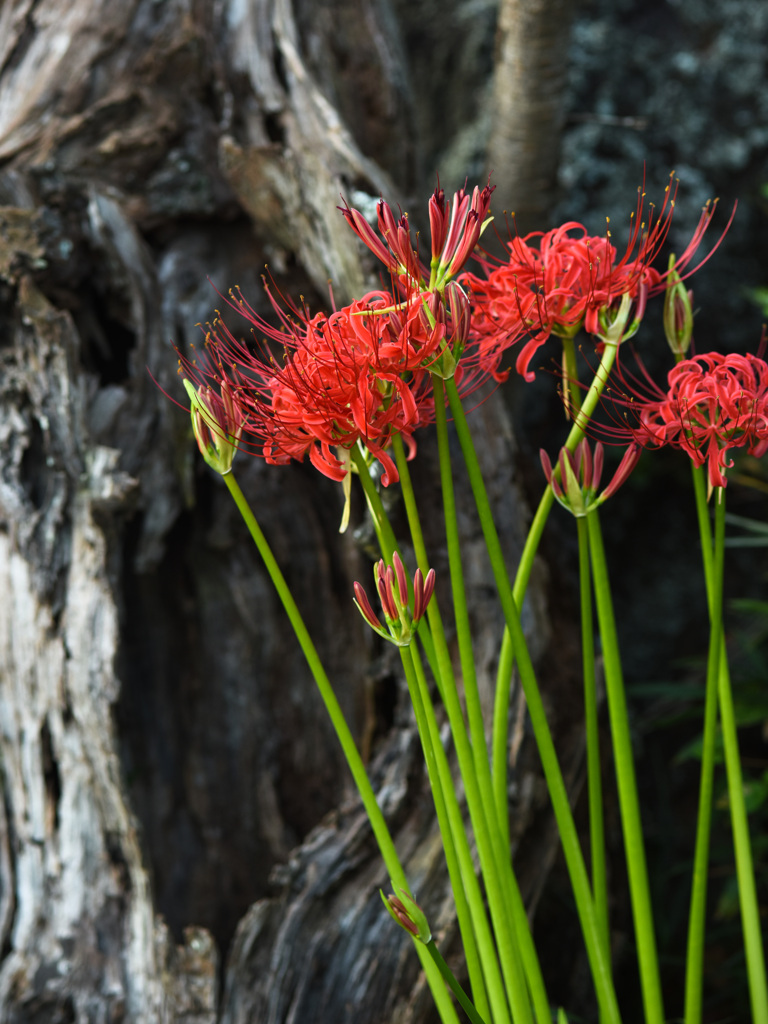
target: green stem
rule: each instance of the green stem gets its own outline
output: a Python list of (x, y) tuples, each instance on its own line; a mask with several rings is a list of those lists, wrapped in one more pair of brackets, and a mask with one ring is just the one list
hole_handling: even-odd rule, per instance
[(721, 641), (719, 688), (719, 702), (737, 877), (753, 1024), (768, 1024), (768, 982), (758, 899), (757, 895), (737, 733), (737, 728), (725, 644)]
[(369, 466), (362, 452), (358, 446), (354, 446), (350, 450), (351, 457), (362, 485), (367, 504), (374, 526), (382, 555), (386, 562), (391, 562), (392, 555), (398, 548), (395, 536), (375, 483), (370, 474)]
[(590, 838), (590, 854), (595, 908), (602, 936), (606, 957), (610, 959), (610, 942), (607, 881), (602, 790), (602, 768), (601, 764), (596, 682), (588, 526), (584, 517), (579, 516), (576, 520), (579, 546), (580, 597), (585, 720)]
[[(251, 510), (232, 472), (223, 478), (260, 554), (290, 621), (326, 708), (348, 764), (390, 878), (396, 886), (409, 890), (409, 885), (391, 836), (352, 735), (324, 668), (288, 586), (268, 543)], [(426, 973), (432, 994), (444, 1024), (458, 1024), (456, 1013), (445, 988), (441, 975), (426, 952), (419, 949), (419, 956)]]
[[(702, 550), (709, 569), (705, 572), (710, 605), (710, 632), (707, 671), (699, 798), (687, 943), (685, 993), (685, 1024), (700, 1024), (702, 1013), (703, 970), (706, 920), (706, 908), (717, 722), (718, 684), (722, 638), (722, 597), (724, 550), (725, 504), (724, 499), (716, 505), (715, 538), (713, 553), (708, 519), (706, 498), (703, 486), (695, 486), (699, 523), (703, 528), (701, 535)], [(700, 476), (694, 467), (694, 481)]]
[(426, 946), (445, 982), (451, 990), (473, 1024), (486, 1024), (483, 1018), (477, 1011), (460, 986), (435, 944), (434, 939), (430, 939)]
[(482, 795), (484, 811), (491, 829), (497, 828), (497, 812), (493, 799), (491, 778), (482, 709), (477, 681), (461, 555), (461, 543), (459, 537), (445, 406), (445, 393), (442, 379), (434, 375), (432, 379), (436, 414), (435, 415), (446, 537), (456, 630), (469, 730), (476, 772)]
[[(427, 686), (421, 674), (423, 703), (429, 719), (435, 753), (443, 774), (443, 790), (452, 820), (452, 831), (462, 863), (462, 873), (473, 918), (482, 963), (493, 1007), (494, 1021), (508, 1019), (507, 1004), (494, 944), (488, 927), (473, 860), (467, 843), (461, 814)], [(463, 716), (459, 705), (453, 668), (436, 596), (432, 597), (427, 610), (427, 617), (431, 635), (434, 641), (434, 659), (430, 662), (439, 693), (449, 713), (449, 722), (458, 752), (470, 749)], [(398, 435), (392, 440), (410, 532), (418, 565), (425, 576), (430, 568), (414, 492), (402, 439)], [(420, 660), (414, 656), (414, 664), (419, 670)], [(418, 635), (422, 640), (422, 629)]]
[[(503, 927), (502, 934), (497, 933), (502, 961), (509, 990), (519, 972), (518, 953), (523, 957), (528, 984), (537, 1006), (537, 1015), (545, 1014), (542, 1023), (549, 1018), (549, 1005), (544, 988), (539, 962), (531, 938), (529, 925), (517, 883), (512, 871), (504, 832), (500, 830), (494, 797), (484, 724), (475, 668), (462, 564), (446, 416), (444, 382), (434, 374), (432, 378), (446, 537), (457, 635), (475, 776), (482, 806), (477, 809), (477, 817), (483, 819), (490, 839), (489, 859), (483, 867), (484, 877), (490, 868), (494, 875), (493, 883), (486, 877), (489, 895), (492, 885), (497, 884), (505, 897), (505, 913), (493, 921), (497, 930), (499, 921)], [(515, 933), (514, 938), (509, 931), (507, 914), (511, 915)], [(510, 990), (510, 997), (516, 1018), (515, 993)]]
[[(515, 654), (509, 631), (505, 629), (501, 646), (495, 694), (492, 740), (493, 783), (497, 807), (506, 806), (508, 799), (508, 724), (512, 674)], [(517, 609), (521, 608), (540, 541), (554, 501), (553, 488), (546, 486), (528, 533), (515, 578), (513, 593)], [(584, 431), (598, 403), (615, 361), (617, 349), (615, 345), (606, 344), (596, 373), (565, 443), (566, 449), (573, 451), (584, 435)], [(452, 414), (457, 422), (459, 414), (464, 419), (463, 409), (455, 385), (452, 381), (447, 384)], [(482, 522), (483, 515), (480, 511), (480, 504), (488, 506), (484, 485), (474, 492)], [(492, 554), (489, 544), (489, 555), (504, 564), (499, 544), (496, 554)], [(488, 507), (487, 515), (492, 523), (492, 516)]]
[(611, 595), (598, 514), (593, 510), (587, 517), (595, 594), (603, 655), (608, 708), (634, 923), (646, 1024), (664, 1024), (664, 1014), (650, 894), (623, 678)]
[[(720, 669), (718, 679), (718, 694), (736, 867), (737, 880), (752, 1014), (752, 1024), (768, 1024), (768, 980), (766, 976), (765, 959), (748, 821), (744, 793), (738, 738), (729, 668), (721, 624), (721, 636), (719, 646)], [(716, 554), (713, 550), (708, 519), (699, 512), (699, 522), (702, 535), (702, 549), (710, 616), (715, 605), (715, 564)], [(695, 473), (697, 501), (697, 509), (700, 508), (700, 496), (705, 490), (704, 468)], [(724, 488), (714, 499), (724, 502)]]
[(452, 776), (420, 658), (412, 646), (401, 651), (406, 677), (427, 764), (430, 784), (434, 799), (455, 900), (462, 939), (474, 999), (482, 1016), (490, 1016), (489, 995), (495, 1024), (510, 1020), (500, 968)]
[(578, 410), (580, 406), (580, 399), (581, 393), (578, 378), (578, 370), (576, 356), (576, 349), (574, 337), (561, 338), (563, 347), (563, 375), (562, 384), (564, 401), (566, 401), (566, 417), (568, 418), (572, 415), (574, 410)]
[[(478, 460), (455, 383), (450, 379), (446, 385), (451, 410), (464, 457), (512, 646), (517, 657), (521, 681), (553, 809), (559, 830), (597, 996), (606, 1023), (618, 1024), (620, 1017), (609, 964), (604, 952), (590, 885), (566, 788), (560, 768), (540, 692), (520, 620), (518, 607), (507, 575), (500, 543), (493, 519)], [(506, 777), (506, 752), (502, 769)], [(506, 810), (506, 781), (503, 804)], [(507, 711), (504, 715), (505, 736)]]

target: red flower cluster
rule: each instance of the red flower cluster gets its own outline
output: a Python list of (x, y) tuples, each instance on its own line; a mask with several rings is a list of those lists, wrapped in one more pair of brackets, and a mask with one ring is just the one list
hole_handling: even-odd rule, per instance
[[(399, 477), (388, 449), (393, 435), (400, 434), (412, 454), (414, 429), (431, 421), (434, 414), (430, 372), (455, 378), (462, 394), (467, 394), (486, 379), (491, 362), (473, 353), (459, 366), (471, 337), (469, 301), (453, 279), (477, 244), (489, 205), (492, 187), (468, 194), (462, 188), (447, 205), (441, 188), (430, 199), (430, 222), (433, 234), (431, 268), (428, 273), (412, 243), (407, 214), (397, 218), (383, 200), (377, 206), (379, 236), (358, 211), (345, 206), (342, 211), (352, 228), (384, 263), (393, 281), (392, 291), (375, 291), (328, 315), (276, 302), (267, 288), (280, 327), (273, 328), (253, 310), (237, 290), (226, 302), (249, 321), (263, 340), (256, 348), (235, 338), (220, 317), (206, 327), (205, 356), (199, 360), (180, 357), (180, 371), (198, 395), (212, 395), (212, 384), (233, 403), (239, 413), (237, 446), (263, 456), (269, 463), (280, 464), (309, 457), (314, 466), (332, 479), (343, 481), (349, 472), (349, 450), (360, 441), (382, 465), (385, 486)], [(279, 361), (271, 354), (270, 345), (277, 345), (284, 351)]]
[[(640, 190), (625, 253), (620, 257), (610, 240), (610, 230), (604, 238), (589, 236), (584, 225), (571, 221), (547, 233), (536, 232), (509, 242), (509, 260), (494, 268), (486, 261), (486, 278), (466, 274), (464, 278), (473, 299), (474, 330), (506, 346), (505, 338), (519, 336), (521, 323), (531, 336), (519, 353), (515, 368), (529, 381), (535, 376), (528, 368), (533, 355), (552, 333), (569, 338), (582, 329), (598, 337), (604, 332), (610, 311), (627, 293), (635, 303), (625, 338), (635, 331), (644, 313), (647, 297), (664, 289), (667, 276), (651, 267), (668, 234), (674, 209), (675, 194), (669, 185), (659, 213), (651, 207), (647, 225), (643, 220), (644, 192)], [(699, 268), (688, 268), (717, 207), (715, 203), (705, 206), (695, 233), (675, 266), (682, 280)]]
[(474, 188), (472, 196), (463, 188), (456, 193), (451, 204), (447, 206), (444, 191), (438, 186), (429, 201), (429, 215), (431, 234), (431, 265), (428, 273), (412, 241), (408, 216), (404, 213), (397, 219), (387, 203), (381, 199), (377, 205), (378, 235), (359, 211), (345, 205), (339, 208), (356, 234), (387, 268), (396, 281), (403, 278), (406, 291), (415, 288), (426, 291), (443, 290), (448, 281), (459, 273), (477, 245), (488, 213), (492, 193), (495, 187), (488, 185), (484, 189)]
[(412, 433), (422, 420), (429, 401), (428, 370), (441, 351), (446, 335), (445, 316), (434, 316), (418, 294), (400, 303), (389, 292), (373, 292), (328, 316), (294, 308), (289, 313), (273, 302), (283, 324), (276, 330), (259, 317), (238, 292), (227, 301), (266, 338), (281, 345), (284, 353), (280, 363), (262, 349), (255, 354), (245, 342), (238, 341), (220, 318), (207, 328), (205, 366), (181, 357), (180, 372), (199, 386), (212, 380), (228, 390), (243, 416), (241, 447), (259, 454), (274, 465), (309, 457), (315, 467), (332, 479), (343, 480), (349, 468), (333, 449), (349, 449), (360, 440), (383, 465), (385, 484), (398, 479), (394, 463), (386, 449), (395, 431), (412, 447)]
[(762, 358), (752, 355), (710, 353), (679, 362), (668, 374), (668, 391), (656, 401), (645, 401), (639, 409), (639, 424), (632, 432), (639, 443), (658, 446), (669, 444), (685, 450), (697, 466), (707, 464), (710, 486), (723, 488), (726, 484), (725, 471), (733, 464), (728, 454), (732, 448), (746, 447), (751, 455), (760, 456), (768, 450), (768, 365)]

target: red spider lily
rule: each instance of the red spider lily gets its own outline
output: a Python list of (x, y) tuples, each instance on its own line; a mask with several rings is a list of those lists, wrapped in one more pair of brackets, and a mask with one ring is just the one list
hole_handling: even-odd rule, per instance
[(397, 219), (385, 200), (380, 200), (377, 206), (378, 235), (360, 211), (350, 208), (344, 201), (344, 206), (339, 208), (349, 224), (358, 236), (386, 267), (395, 280), (404, 277), (410, 280), (405, 287), (433, 291), (442, 291), (449, 280), (458, 274), (477, 245), (487, 217), (492, 192), (495, 187), (489, 184), (482, 190), (475, 186), (471, 197), (464, 187), (456, 192), (450, 205), (446, 205), (444, 190), (438, 186), (429, 201), (429, 216), (432, 239), (432, 259), (429, 273), (419, 258), (418, 252), (412, 243), (408, 214), (403, 214)]
[(707, 464), (710, 488), (726, 486), (726, 471), (733, 463), (728, 454), (732, 448), (746, 447), (751, 455), (758, 456), (768, 450), (768, 364), (757, 355), (707, 353), (678, 363), (668, 374), (668, 390), (656, 401), (647, 401), (639, 407), (639, 423), (634, 432), (638, 442), (658, 446), (669, 444), (685, 450), (697, 466)]
[(414, 606), (411, 613), (408, 603), (408, 579), (399, 554), (395, 552), (390, 566), (381, 559), (374, 568), (374, 577), (386, 623), (385, 628), (374, 612), (364, 588), (359, 582), (354, 582), (355, 602), (358, 609), (370, 626), (381, 636), (399, 646), (407, 646), (415, 635), (416, 627), (425, 613), (434, 592), (436, 578), (434, 569), (430, 569), (425, 579), (420, 569), (416, 570), (413, 581)]
[(471, 198), (464, 187), (455, 193), (450, 208), (446, 206), (444, 190), (438, 186), (429, 202), (429, 213), (432, 247), (430, 288), (442, 289), (446, 281), (456, 276), (462, 269), (477, 245), (486, 222), (492, 193), (496, 187), (489, 183), (481, 191), (476, 185)]
[[(476, 331), (499, 336), (514, 335), (520, 322), (533, 335), (519, 353), (515, 368), (529, 381), (535, 377), (529, 366), (532, 356), (552, 333), (568, 338), (583, 328), (592, 335), (602, 336), (610, 311), (626, 293), (634, 302), (633, 317), (623, 335), (625, 340), (636, 330), (643, 315), (648, 296), (664, 290), (669, 272), (661, 273), (651, 266), (667, 237), (673, 216), (677, 186), (669, 183), (659, 212), (651, 205), (647, 225), (643, 220), (645, 193), (638, 189), (638, 201), (624, 255), (619, 257), (607, 231), (605, 238), (589, 236), (584, 225), (571, 221), (547, 233), (536, 232), (509, 242), (510, 259), (495, 269), (485, 260), (486, 278), (464, 275), (472, 295)], [(680, 281), (694, 273), (714, 252), (731, 224), (736, 206), (718, 242), (694, 268), (690, 266), (717, 207), (717, 201), (706, 205), (689, 244), (674, 266)]]
[(631, 443), (608, 486), (601, 492), (599, 490), (604, 461), (604, 447), (599, 441), (595, 444), (594, 458), (588, 440), (583, 438), (572, 452), (563, 446), (558, 457), (559, 479), (547, 454), (542, 448), (540, 455), (543, 470), (556, 499), (561, 505), (571, 511), (574, 516), (582, 517), (600, 505), (616, 492), (627, 479), (636, 466), (642, 451), (640, 444)]
[(428, 398), (428, 368), (444, 348), (445, 316), (431, 314), (420, 295), (400, 303), (388, 292), (373, 292), (328, 316), (273, 303), (281, 320), (281, 328), (271, 327), (254, 312), (238, 291), (227, 301), (270, 340), (282, 344), (285, 354), (280, 362), (264, 350), (254, 353), (246, 343), (235, 338), (220, 318), (207, 328), (204, 365), (182, 358), (179, 371), (197, 385), (216, 384), (227, 391), (242, 414), (242, 446), (276, 465), (309, 457), (315, 467), (334, 480), (344, 480), (349, 470), (349, 458), (339, 454), (361, 441), (384, 468), (384, 485), (399, 478), (393, 461), (386, 449), (394, 433), (400, 433), (413, 453), (412, 433), (422, 420), (420, 408)]
[(408, 214), (403, 214), (397, 219), (389, 206), (382, 198), (377, 205), (378, 235), (360, 211), (350, 208), (344, 200), (344, 207), (338, 207), (349, 224), (358, 236), (386, 267), (395, 281), (402, 277), (406, 277), (406, 286), (410, 291), (415, 286), (422, 287), (428, 279), (428, 273), (412, 243)]

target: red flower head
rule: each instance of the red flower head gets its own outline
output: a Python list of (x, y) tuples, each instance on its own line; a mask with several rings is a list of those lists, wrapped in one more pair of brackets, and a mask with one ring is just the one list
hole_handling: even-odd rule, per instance
[(242, 415), (240, 449), (257, 453), (275, 465), (308, 457), (318, 470), (335, 480), (344, 480), (350, 468), (347, 450), (360, 441), (384, 467), (384, 485), (398, 478), (394, 462), (386, 450), (394, 433), (400, 433), (411, 451), (416, 450), (411, 435), (421, 421), (423, 407), (428, 409), (428, 366), (440, 354), (445, 336), (445, 317), (431, 317), (419, 295), (400, 303), (388, 292), (373, 292), (328, 316), (294, 308), (287, 311), (272, 301), (283, 325), (278, 329), (268, 325), (236, 291), (227, 304), (247, 318), (262, 335), (284, 347), (280, 362), (263, 349), (255, 354), (247, 344), (236, 339), (219, 317), (207, 330), (204, 362), (180, 359), (180, 372), (196, 386), (214, 384), (229, 397)]
[(761, 357), (750, 355), (710, 353), (679, 362), (668, 374), (668, 391), (656, 401), (646, 401), (639, 410), (639, 424), (634, 433), (639, 442), (658, 446), (669, 444), (685, 450), (698, 467), (707, 463), (710, 487), (725, 487), (727, 469), (733, 464), (728, 454), (732, 448), (746, 447), (751, 455), (760, 456), (768, 449), (768, 365)]
[[(571, 221), (547, 233), (535, 232), (523, 238), (514, 238), (509, 244), (509, 261), (492, 269), (486, 262), (487, 279), (467, 275), (467, 282), (474, 298), (475, 330), (496, 337), (513, 336), (521, 322), (532, 337), (519, 353), (515, 368), (529, 381), (535, 376), (528, 366), (535, 352), (552, 333), (568, 338), (582, 329), (600, 338), (610, 328), (611, 312), (626, 294), (633, 300), (633, 314), (623, 334), (624, 340), (634, 334), (644, 313), (647, 297), (665, 288), (667, 275), (651, 267), (669, 233), (677, 189), (670, 182), (658, 214), (652, 205), (646, 225), (643, 219), (645, 193), (640, 188), (625, 253), (620, 257), (612, 243), (610, 229), (604, 237), (589, 236), (584, 225)], [(674, 266), (682, 281), (699, 267), (687, 270), (716, 209), (716, 202), (706, 205), (691, 241)]]
[(408, 214), (403, 214), (397, 219), (389, 206), (382, 198), (377, 205), (378, 235), (360, 211), (350, 208), (344, 200), (344, 207), (338, 207), (350, 226), (358, 236), (386, 267), (395, 282), (404, 278), (406, 291), (412, 292), (415, 287), (421, 287), (428, 278), (428, 273), (412, 243)]
[(386, 267), (395, 280), (406, 278), (406, 288), (442, 292), (448, 282), (458, 274), (475, 248), (485, 225), (494, 186), (488, 185), (482, 190), (475, 186), (471, 197), (464, 187), (455, 193), (451, 205), (446, 205), (444, 190), (438, 185), (429, 203), (429, 216), (432, 240), (430, 272), (424, 266), (412, 241), (407, 213), (396, 218), (389, 205), (381, 199), (377, 205), (378, 235), (360, 211), (351, 208), (345, 203), (339, 208), (349, 224), (358, 236)]
[(455, 277), (462, 269), (477, 245), (486, 222), (492, 193), (496, 187), (489, 184), (483, 189), (474, 188), (471, 198), (464, 187), (455, 193), (451, 206), (446, 208), (444, 191), (438, 186), (430, 200), (429, 211), (432, 246), (432, 254), (430, 288), (442, 289), (447, 281)]

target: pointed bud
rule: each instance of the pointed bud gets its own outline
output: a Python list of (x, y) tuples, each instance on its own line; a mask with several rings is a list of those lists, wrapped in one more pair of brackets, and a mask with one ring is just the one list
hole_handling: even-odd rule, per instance
[(355, 594), (355, 603), (358, 609), (365, 619), (375, 630), (380, 631), (382, 626), (373, 610), (367, 595), (364, 589), (359, 582), (354, 582), (353, 586)]
[(633, 445), (628, 449), (610, 483), (602, 492), (598, 494), (604, 465), (604, 446), (598, 442), (593, 453), (587, 439), (583, 438), (572, 453), (564, 447), (558, 456), (558, 473), (553, 470), (551, 460), (545, 451), (541, 450), (540, 457), (544, 473), (557, 501), (577, 517), (583, 517), (613, 495), (629, 476), (639, 460), (641, 449), (640, 445)]
[(452, 281), (446, 286), (445, 293), (447, 306), (450, 318), (450, 336), (448, 343), (457, 364), (461, 357), (470, 335), (471, 321), (471, 308), (468, 296), (457, 282)]
[(630, 320), (630, 313), (632, 309), (633, 301), (630, 294), (627, 292), (622, 295), (618, 308), (608, 307), (601, 308), (598, 315), (599, 327), (597, 334), (598, 339), (605, 344), (618, 346), (622, 341), (626, 340), (635, 333), (639, 325), (639, 319)]
[(399, 617), (396, 607), (391, 585), (394, 577), (391, 568), (385, 566), (383, 560), (378, 563), (376, 576), (377, 582), (377, 587), (382, 606), (385, 616), (389, 622), (397, 621)]
[(432, 260), (438, 260), (442, 251), (448, 228), (448, 214), (446, 210), (444, 190), (438, 186), (429, 201), (429, 214), (432, 248)]
[(398, 895), (391, 894), (387, 897), (380, 889), (380, 894), (384, 903), (394, 920), (414, 937), (423, 943), (428, 944), (432, 939), (431, 931), (424, 912), (407, 891), (397, 887), (392, 884), (397, 891)]
[(220, 385), (220, 395), (209, 386), (195, 387), (190, 380), (184, 378), (183, 383), (191, 402), (190, 412), (193, 430), (199, 449), (208, 465), (222, 476), (231, 472), (233, 460), (243, 433), (244, 418), (239, 408), (235, 405), (229, 385), (225, 382)]
[(374, 613), (363, 588), (358, 582), (354, 584), (355, 602), (362, 615), (375, 631), (398, 646), (407, 646), (411, 643), (419, 621), (422, 617), (433, 594), (435, 585), (435, 570), (430, 570), (425, 581), (420, 570), (416, 571), (413, 582), (414, 610), (412, 614), (409, 607), (409, 583), (407, 574), (399, 554), (395, 551), (391, 567), (381, 559), (374, 568), (374, 582), (381, 601), (386, 623), (384, 628)]
[(393, 566), (398, 585), (398, 590), (399, 602), (401, 606), (407, 605), (408, 599), (408, 585), (405, 570), (397, 550), (393, 554)]
[(642, 447), (638, 444), (632, 444), (626, 451), (612, 479), (609, 484), (600, 495), (600, 503), (606, 500), (616, 492), (628, 478), (631, 474), (639, 461), (642, 451)]
[(693, 327), (692, 292), (687, 290), (679, 274), (675, 268), (675, 256), (670, 256), (664, 305), (663, 320), (665, 335), (671, 350), (678, 359), (684, 357), (691, 344)]
[(435, 570), (430, 568), (425, 582), (421, 570), (417, 568), (414, 578), (414, 605), (413, 620), (414, 624), (418, 623), (423, 616), (434, 592), (435, 582)]

